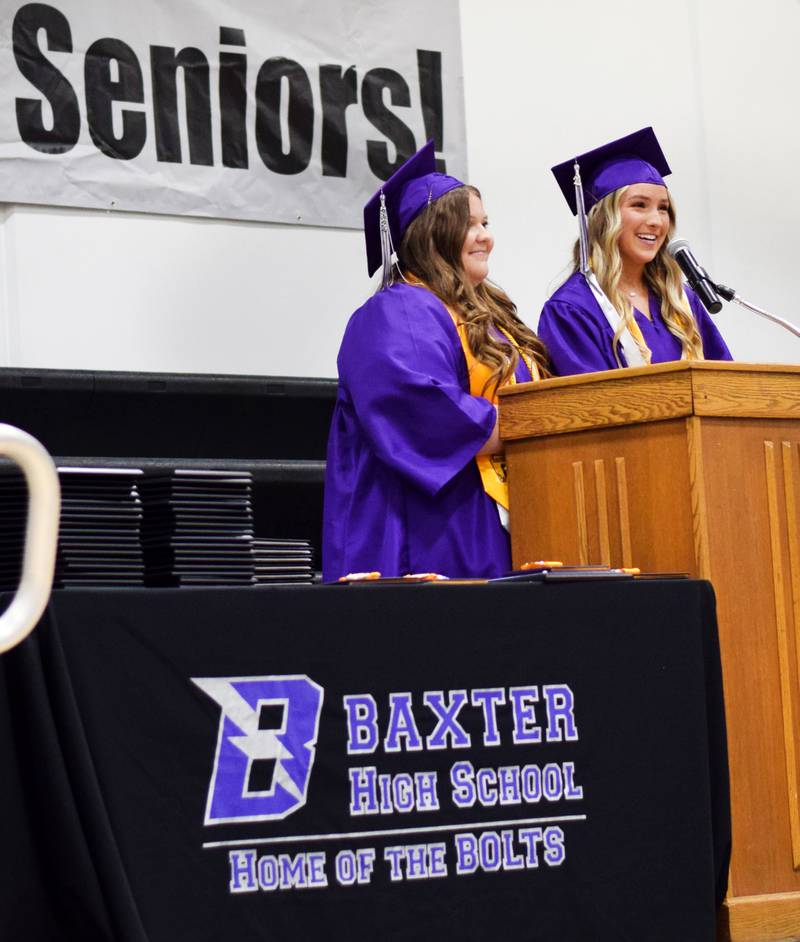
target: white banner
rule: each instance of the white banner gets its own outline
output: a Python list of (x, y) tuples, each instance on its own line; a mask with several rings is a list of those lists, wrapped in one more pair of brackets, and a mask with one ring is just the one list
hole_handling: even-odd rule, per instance
[(429, 137), (435, 140), (441, 169), (461, 178), (467, 176), (458, 0), (405, 0), (388, 4), (353, 0), (53, 0), (47, 4), (0, 0), (0, 200), (5, 201), (357, 228), (362, 226), (362, 206), (377, 186)]

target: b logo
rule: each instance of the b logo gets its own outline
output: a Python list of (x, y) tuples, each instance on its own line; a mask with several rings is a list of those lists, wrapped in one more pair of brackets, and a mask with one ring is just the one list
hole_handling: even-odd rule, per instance
[(284, 818), (304, 805), (313, 761), (324, 690), (305, 675), (217, 678), (192, 678), (193, 682), (222, 708), (214, 765), (205, 816), (205, 825), (249, 821), (262, 821)]

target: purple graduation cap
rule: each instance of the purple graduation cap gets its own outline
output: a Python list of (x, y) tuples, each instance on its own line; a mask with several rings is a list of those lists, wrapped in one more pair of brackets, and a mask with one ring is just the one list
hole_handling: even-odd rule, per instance
[(434, 142), (430, 140), (401, 166), (379, 189), (364, 206), (364, 224), (368, 271), (370, 277), (379, 267), (383, 267), (382, 287), (386, 287), (391, 281), (392, 257), (408, 226), (427, 205), (453, 189), (464, 185), (459, 179), (436, 172)]
[(599, 200), (623, 186), (638, 183), (665, 185), (663, 177), (669, 175), (671, 171), (652, 127), (648, 127), (571, 159), (551, 169), (573, 214), (578, 212), (574, 182), (575, 164), (578, 163), (583, 184), (585, 207), (587, 211)]
[(671, 171), (652, 127), (647, 127), (571, 159), (552, 168), (556, 180), (573, 214), (578, 216), (580, 233), (580, 270), (585, 273), (588, 269), (588, 238), (586, 211), (607, 195), (624, 186), (639, 183), (647, 183), (666, 186), (663, 177), (669, 175)]

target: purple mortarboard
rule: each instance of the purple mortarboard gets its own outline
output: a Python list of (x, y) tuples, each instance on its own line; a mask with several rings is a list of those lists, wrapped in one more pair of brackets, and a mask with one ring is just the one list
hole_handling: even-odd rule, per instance
[(573, 214), (577, 214), (578, 209), (575, 185), (575, 164), (578, 163), (583, 187), (585, 207), (587, 211), (599, 200), (623, 186), (638, 183), (665, 185), (663, 177), (672, 173), (652, 128), (648, 127), (571, 159), (551, 169)]
[(368, 270), (370, 276), (383, 264), (384, 272), (383, 286), (388, 283), (391, 266), (391, 257), (395, 247), (399, 245), (408, 226), (425, 207), (449, 191), (464, 184), (455, 178), (437, 172), (434, 145), (432, 139), (404, 163), (379, 189), (364, 206), (364, 224)]

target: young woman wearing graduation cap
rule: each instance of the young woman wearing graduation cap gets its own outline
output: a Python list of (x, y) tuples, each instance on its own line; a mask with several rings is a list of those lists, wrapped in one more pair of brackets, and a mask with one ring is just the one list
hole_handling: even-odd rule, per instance
[(652, 128), (646, 128), (552, 168), (572, 212), (579, 217), (580, 235), (574, 254), (574, 273), (544, 304), (537, 331), (549, 350), (555, 374), (564, 375), (683, 359), (732, 359), (728, 348), (694, 292), (682, 280), (680, 269), (665, 248), (675, 229), (675, 209), (663, 178), (671, 172)]
[(382, 288), (351, 316), (338, 356), (339, 388), (328, 445), (323, 534), (323, 576), (328, 582), (352, 572), (379, 571), (384, 577), (431, 571), (451, 577), (492, 577), (510, 569), (509, 539), (500, 517), (509, 504), (497, 427), (496, 392), (501, 385), (548, 376), (548, 361), (542, 344), (519, 318), (509, 297), (486, 280), (492, 243), (479, 191), (437, 171), (431, 141), (397, 170), (364, 207), (365, 233), (369, 275), (383, 265)]

